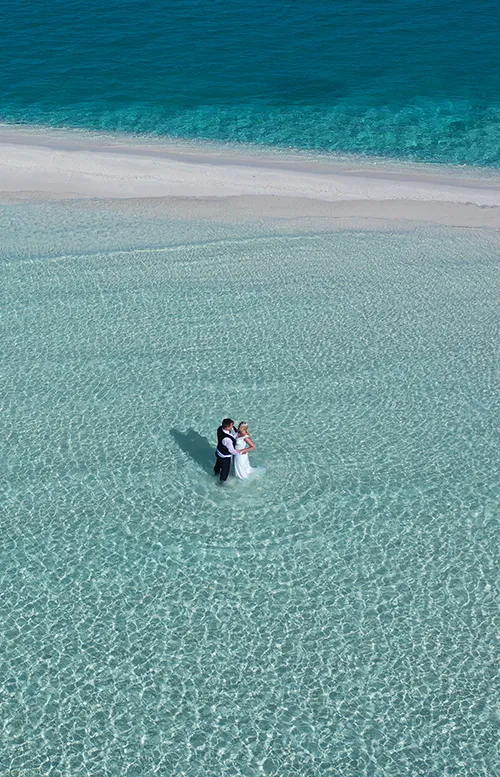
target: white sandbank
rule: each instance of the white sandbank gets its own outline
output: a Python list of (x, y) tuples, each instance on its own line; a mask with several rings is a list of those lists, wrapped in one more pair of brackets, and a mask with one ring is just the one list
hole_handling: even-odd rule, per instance
[(500, 227), (500, 173), (460, 168), (362, 161), (310, 155), (251, 151), (205, 145), (191, 145), (130, 139), (117, 136), (94, 136), (76, 132), (30, 130), (0, 126), (0, 197), (3, 202), (29, 198), (195, 198), (220, 201), (220, 207), (227, 207), (229, 197), (238, 211), (267, 214), (272, 207), (281, 216), (366, 217), (426, 221), (455, 225)]

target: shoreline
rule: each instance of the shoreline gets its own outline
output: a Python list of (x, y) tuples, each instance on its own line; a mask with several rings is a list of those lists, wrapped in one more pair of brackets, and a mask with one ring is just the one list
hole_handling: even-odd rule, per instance
[(400, 164), (391, 161), (338, 158), (303, 154), (262, 152), (220, 146), (127, 140), (120, 136), (91, 136), (82, 132), (18, 128), (0, 126), (0, 201), (7, 204), (27, 200), (82, 199), (159, 200), (189, 204), (195, 211), (226, 212), (230, 210), (240, 215), (289, 217), (358, 218), (428, 222), (455, 226), (500, 228), (500, 172), (461, 168), (436, 169), (436, 165)]

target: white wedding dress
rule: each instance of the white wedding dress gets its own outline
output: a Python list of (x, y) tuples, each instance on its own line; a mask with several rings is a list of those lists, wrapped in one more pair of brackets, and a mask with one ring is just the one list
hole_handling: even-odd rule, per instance
[[(248, 453), (243, 455), (237, 455), (233, 457), (234, 467), (234, 473), (237, 478), (242, 479), (248, 479), (256, 470), (250, 466)], [(244, 437), (238, 437), (235, 442), (235, 450), (242, 450), (248, 447)]]

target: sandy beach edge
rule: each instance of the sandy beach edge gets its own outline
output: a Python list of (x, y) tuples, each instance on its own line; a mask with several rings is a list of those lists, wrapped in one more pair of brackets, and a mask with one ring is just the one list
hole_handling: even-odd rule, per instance
[(230, 208), (239, 215), (288, 217), (357, 218), (405, 220), (461, 226), (500, 228), (500, 172), (432, 166), (374, 162), (301, 154), (261, 153), (213, 146), (125, 141), (122, 137), (92, 136), (65, 131), (43, 132), (0, 127), (0, 201), (6, 203), (22, 200), (78, 198), (107, 199), (165, 199), (198, 202), (197, 209), (216, 215)]

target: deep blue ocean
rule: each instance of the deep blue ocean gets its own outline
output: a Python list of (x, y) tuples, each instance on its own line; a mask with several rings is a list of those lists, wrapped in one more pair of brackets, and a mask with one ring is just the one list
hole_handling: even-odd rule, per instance
[(106, 0), (52, 0), (48, 3), (0, 1), (0, 121), (8, 122), (235, 142), (446, 163), (500, 166), (500, 13), (494, 0), (333, 0), (269, 2), (265, 0)]

